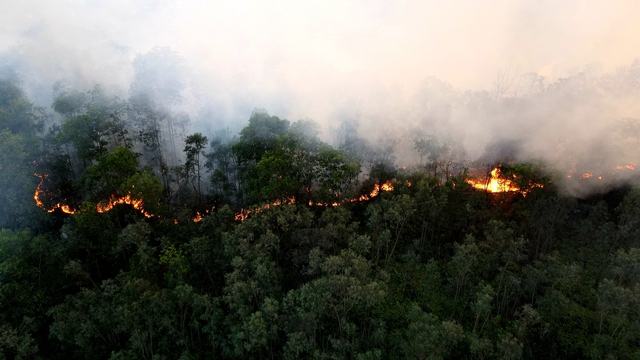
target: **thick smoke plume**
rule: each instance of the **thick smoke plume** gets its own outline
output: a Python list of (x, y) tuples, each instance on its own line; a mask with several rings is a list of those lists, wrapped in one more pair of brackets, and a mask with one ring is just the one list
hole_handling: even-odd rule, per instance
[[(199, 131), (209, 135), (223, 128), (242, 129), (254, 108), (291, 120), (311, 119), (320, 124), (323, 139), (335, 145), (357, 131), (359, 135), (394, 150), (396, 166), (408, 166), (426, 162), (428, 145), (446, 146), (449, 156), (467, 167), (473, 159), (490, 164), (502, 161), (542, 161), (558, 174), (567, 192), (584, 194), (628, 182), (638, 174), (630, 168), (639, 163), (640, 97), (640, 25), (633, 16), (640, 12), (640, 5), (634, 1), (602, 2), (440, 2), (320, 2), (306, 5), (297, 2), (213, 4), (202, 1), (67, 1), (54, 3), (33, 1), (13, 2), (0, 14), (0, 77), (18, 80), (33, 101), (49, 109), (55, 96), (66, 89), (88, 92), (98, 83), (112, 95), (160, 104), (183, 116), (174, 122), (184, 134)], [(180, 147), (180, 139), (171, 139), (171, 146)]]

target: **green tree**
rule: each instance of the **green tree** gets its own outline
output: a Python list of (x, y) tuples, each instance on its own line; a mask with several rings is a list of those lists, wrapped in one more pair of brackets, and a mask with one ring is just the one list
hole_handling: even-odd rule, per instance
[(205, 166), (211, 173), (211, 187), (214, 194), (222, 197), (223, 201), (237, 203), (237, 193), (239, 185), (238, 180), (238, 164), (236, 155), (232, 152), (232, 147), (239, 139), (235, 136), (231, 136), (229, 129), (223, 129), (214, 134), (213, 138), (210, 143), (210, 152), (206, 153), (207, 160)]
[(256, 166), (266, 152), (275, 150), (277, 142), (279, 137), (288, 133), (290, 123), (286, 120), (282, 120), (274, 116), (269, 116), (267, 113), (255, 111), (251, 116), (248, 124), (240, 133), (239, 141), (233, 145), (232, 150), (237, 158), (238, 164), (238, 173), (240, 180), (243, 201), (251, 201), (250, 195), (255, 192), (260, 193), (260, 184), (257, 184), (251, 180), (257, 178)]
[(195, 183), (192, 181), (193, 188), (197, 195), (200, 203), (202, 203), (202, 194), (201, 183), (203, 163), (205, 156), (204, 149), (208, 142), (208, 138), (200, 133), (196, 133), (186, 137), (184, 151), (186, 155), (186, 160), (185, 167), (195, 181)]
[(405, 332), (402, 347), (406, 358), (417, 359), (442, 359), (448, 356), (453, 347), (464, 338), (464, 333), (462, 327), (454, 321), (439, 321), (437, 317), (431, 314), (427, 314), (422, 311), (419, 306), (414, 305), (406, 316), (409, 321), (409, 324)]
[(106, 154), (94, 165), (88, 168), (86, 172), (86, 191), (94, 201), (98, 201), (106, 199), (120, 189), (129, 178), (137, 173), (138, 163), (136, 156), (132, 151), (124, 147), (117, 147), (114, 151)]
[(370, 314), (371, 309), (380, 303), (387, 294), (386, 273), (375, 271), (368, 260), (351, 249), (342, 250), (339, 255), (325, 256), (316, 248), (309, 253), (309, 267), (314, 279), (305, 283), (299, 288), (289, 292), (284, 301), (287, 318), (287, 342), (284, 348), (285, 358), (290, 359), (305, 357), (324, 358), (345, 358), (354, 357), (365, 349), (364, 345), (369, 343), (370, 337), (376, 337), (380, 342), (383, 331), (380, 323), (376, 323)]
[(22, 90), (14, 82), (4, 79), (0, 79), (0, 131), (4, 130), (8, 130), (15, 134), (21, 134), (31, 136), (43, 131), (44, 120), (45, 116), (44, 109), (36, 106), (30, 101), (26, 97)]
[(9, 228), (16, 229), (28, 226), (39, 227), (35, 221), (39, 212), (34, 203), (33, 195), (36, 188), (34, 173), (36, 169), (32, 162), (35, 155), (32, 150), (38, 148), (34, 138), (21, 135), (16, 135), (5, 129), (0, 132), (0, 187), (3, 191), (0, 191), (0, 228)]

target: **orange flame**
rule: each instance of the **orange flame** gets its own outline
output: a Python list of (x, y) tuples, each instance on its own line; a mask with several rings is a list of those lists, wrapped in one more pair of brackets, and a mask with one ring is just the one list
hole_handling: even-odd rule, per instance
[[(130, 193), (125, 196), (117, 197), (112, 194), (106, 204), (100, 203), (96, 204), (96, 209), (99, 213), (103, 213), (109, 211), (114, 208), (115, 205), (122, 204), (132, 205), (134, 209), (142, 213), (145, 217), (150, 218), (154, 216), (143, 209), (143, 200), (133, 198)], [(37, 186), (33, 197), (37, 206), (50, 213), (54, 212), (56, 208), (59, 209), (64, 213), (69, 214), (73, 214), (77, 212), (77, 209), (72, 209), (68, 204), (58, 203), (51, 208), (47, 209), (41, 199), (41, 193), (43, 192), (41, 188), (45, 180), (48, 176), (48, 174), (44, 174), (42, 175), (35, 173), (35, 176), (40, 178), (40, 182)]]
[(499, 168), (494, 168), (491, 172), (491, 178), (486, 181), (480, 181), (468, 179), (467, 178), (466, 182), (475, 188), (481, 190), (485, 190), (492, 193), (520, 191), (520, 190), (511, 180), (507, 179), (500, 179), (500, 172)]
[(622, 165), (616, 166), (616, 170), (626, 170), (624, 169), (631, 170), (635, 170), (635, 164), (631, 163), (630, 163), (623, 166)]
[[(203, 218), (203, 216), (198, 212), (196, 212), (196, 216), (193, 220), (193, 222), (197, 223), (201, 221)], [(175, 222), (177, 225), (177, 220)]]
[[(394, 187), (389, 180), (381, 185), (376, 183), (369, 195), (361, 195), (358, 197), (349, 199), (345, 199), (340, 202), (335, 201), (331, 203), (315, 202), (309, 199), (308, 206), (320, 206), (324, 207), (331, 206), (336, 207), (341, 205), (344, 203), (349, 203), (367, 201), (379, 195), (380, 191), (387, 192), (393, 191)], [(284, 201), (278, 200), (274, 202), (252, 210), (242, 209), (235, 215), (234, 219), (237, 221), (243, 221), (248, 218), (249, 215), (253, 213), (258, 213), (273, 206), (278, 206), (288, 204), (295, 204), (295, 198), (293, 197)], [(406, 185), (411, 186), (411, 184), (408, 180)]]
[(149, 213), (144, 210), (143, 205), (143, 199), (136, 199), (131, 196), (131, 194), (127, 194), (126, 196), (117, 197), (114, 195), (112, 195), (106, 204), (98, 203), (96, 206), (96, 208), (99, 213), (103, 213), (109, 211), (119, 204), (125, 204), (130, 205), (136, 210), (142, 213), (145, 217), (150, 218), (155, 215)]
[(49, 209), (46, 209), (43, 203), (40, 198), (40, 194), (43, 190), (41, 188), (44, 182), (44, 179), (48, 177), (48, 174), (40, 175), (34, 172), (34, 176), (39, 177), (40, 181), (36, 188), (35, 192), (33, 197), (35, 201), (37, 206), (45, 210), (49, 213), (55, 212), (55, 209), (59, 209), (63, 212), (67, 214), (74, 214), (76, 211), (66, 204), (58, 203)]

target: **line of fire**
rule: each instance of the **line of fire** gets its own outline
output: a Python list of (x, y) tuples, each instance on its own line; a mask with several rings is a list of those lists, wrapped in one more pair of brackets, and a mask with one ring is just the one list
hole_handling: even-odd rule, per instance
[[(101, 202), (96, 205), (96, 209), (98, 213), (104, 213), (110, 211), (117, 205), (129, 205), (147, 218), (151, 218), (155, 216), (144, 209), (144, 203), (143, 199), (137, 199), (128, 194), (122, 196), (118, 196), (114, 194), (105, 202)], [(308, 206), (339, 206), (345, 203), (350, 203), (366, 201), (370, 200), (378, 196), (382, 192), (389, 192), (395, 190), (391, 181), (388, 181), (382, 184), (375, 184), (372, 190), (366, 194), (361, 195), (357, 197), (330, 203), (308, 201)], [(38, 177), (40, 181), (35, 190), (33, 197), (37, 206), (52, 214), (57, 208), (65, 214), (71, 215), (79, 211), (70, 207), (70, 205), (60, 202), (48, 207), (43, 203), (42, 199), (47, 196), (42, 188), (44, 181), (48, 178), (48, 174), (39, 174), (35, 173), (34, 176)], [(235, 220), (239, 221), (243, 221), (251, 214), (258, 213), (271, 207), (296, 203), (295, 198), (290, 198), (283, 201), (278, 200), (266, 205), (252, 209), (241, 209), (235, 216)], [(200, 222), (209, 211), (208, 209), (203, 215), (198, 211), (192, 222)], [(178, 224), (178, 220), (174, 218), (174, 224)], [(410, 182), (406, 181), (407, 186), (411, 186)]]
[[(488, 176), (476, 175), (470, 175), (464, 181), (474, 189), (494, 194), (507, 193), (520, 194), (525, 197), (534, 188), (541, 188), (545, 185), (538, 183), (526, 183), (526, 188), (522, 186), (518, 174), (505, 174), (502, 164), (498, 164), (490, 172)], [(104, 213), (113, 209), (118, 205), (128, 205), (148, 219), (156, 216), (144, 209), (144, 200), (135, 198), (131, 194), (119, 195), (112, 194), (107, 200), (99, 202), (96, 206), (97, 213)], [(310, 200), (306, 203), (312, 207), (334, 207), (349, 203), (368, 201), (376, 197), (382, 192), (390, 192), (394, 190), (393, 180), (379, 184), (374, 184), (373, 188), (365, 194), (355, 197), (332, 202), (315, 202)], [(37, 206), (52, 214), (57, 209), (63, 213), (71, 215), (78, 211), (62, 201), (46, 207), (42, 199), (47, 197), (50, 203), (52, 197), (47, 195), (42, 187), (49, 175), (34, 173), (40, 180), (35, 190), (33, 197)], [(279, 200), (251, 209), (240, 209), (235, 215), (234, 219), (239, 222), (246, 219), (252, 214), (256, 214), (273, 207), (295, 204), (297, 199), (292, 197), (284, 200)], [(585, 172), (580, 175), (576, 175), (576, 170), (574, 166), (567, 173), (566, 178), (578, 180), (602, 180), (607, 174), (601, 173)], [(613, 167), (608, 174), (613, 175), (618, 172), (629, 171), (635, 171), (637, 165), (630, 163)], [(199, 223), (211, 210), (201, 212), (197, 211), (192, 222)], [(407, 186), (411, 186), (411, 181), (405, 180)], [(178, 225), (178, 220), (174, 218), (173, 223)], [(215, 210), (214, 206), (211, 211)]]

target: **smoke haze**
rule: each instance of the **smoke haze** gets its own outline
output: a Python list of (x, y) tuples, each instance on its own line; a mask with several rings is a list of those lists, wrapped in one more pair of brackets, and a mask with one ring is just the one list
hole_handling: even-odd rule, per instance
[[(68, 1), (13, 1), (0, 13), (0, 76), (18, 76), (31, 98), (42, 106), (50, 107), (54, 84), (63, 79), (70, 87), (85, 91), (99, 83), (126, 98), (134, 75), (133, 59), (158, 47), (169, 47), (184, 59), (182, 100), (174, 106), (190, 115), (194, 129), (208, 133), (224, 127), (242, 129), (255, 107), (289, 120), (309, 118), (321, 124), (324, 140), (331, 142), (343, 121), (359, 122), (359, 133), (369, 138), (396, 136), (403, 140), (397, 149), (400, 164), (418, 160), (412, 142), (418, 136), (436, 135), (460, 143), (471, 157), (492, 156), (490, 148), (519, 160), (544, 159), (560, 171), (602, 173), (606, 184), (629, 180), (630, 172), (605, 177), (608, 170), (638, 161), (638, 121), (640, 114), (640, 64), (633, 61), (640, 56), (640, 4), (636, 1), (426, 1), (351, 1), (269, 2), (239, 1), (213, 4), (206, 1)], [(576, 194), (584, 191), (568, 183), (565, 187)], [(490, 147), (494, 143), (511, 145)]]

